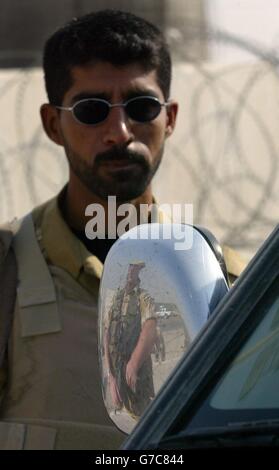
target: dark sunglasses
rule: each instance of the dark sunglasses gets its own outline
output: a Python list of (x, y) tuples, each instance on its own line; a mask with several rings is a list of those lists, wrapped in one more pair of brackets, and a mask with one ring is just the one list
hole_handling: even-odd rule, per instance
[(171, 103), (167, 102), (161, 103), (156, 97), (146, 96), (141, 96), (132, 98), (123, 103), (112, 104), (103, 99), (94, 98), (84, 99), (77, 102), (71, 107), (54, 106), (58, 109), (72, 112), (73, 116), (79, 123), (87, 125), (96, 125), (106, 120), (109, 114), (111, 108), (118, 107), (123, 107), (128, 117), (134, 121), (141, 123), (149, 122), (155, 119), (159, 114), (163, 106), (167, 106)]

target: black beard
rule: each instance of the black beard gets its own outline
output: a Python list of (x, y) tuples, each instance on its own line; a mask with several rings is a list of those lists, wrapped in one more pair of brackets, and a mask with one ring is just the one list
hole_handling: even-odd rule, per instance
[[(119, 202), (125, 202), (133, 200), (143, 194), (150, 183), (160, 164), (163, 153), (163, 146), (154, 160), (154, 164), (150, 165), (149, 163), (141, 153), (128, 150), (126, 147), (114, 147), (108, 151), (98, 154), (95, 159), (93, 167), (91, 167), (78, 156), (65, 146), (66, 152), (71, 169), (83, 184), (94, 194), (106, 201), (109, 196), (116, 196)], [(101, 176), (99, 170), (103, 162), (122, 160), (122, 159), (129, 160), (137, 164), (130, 169), (119, 172), (112, 177), (108, 178)]]

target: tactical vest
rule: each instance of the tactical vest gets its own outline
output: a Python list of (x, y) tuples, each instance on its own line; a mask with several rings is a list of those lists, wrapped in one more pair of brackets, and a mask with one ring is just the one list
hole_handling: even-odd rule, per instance
[(64, 270), (55, 266), (48, 265), (38, 244), (31, 215), (30, 213), (14, 226), (14, 236), (13, 245), (18, 267), (18, 287), (12, 329), (8, 345), (8, 385), (1, 407), (0, 438), (0, 449), (114, 449), (119, 447), (124, 438), (123, 434), (117, 430), (108, 417), (103, 403), (98, 362), (97, 331), (97, 301)]
[(155, 395), (153, 383), (153, 377), (151, 356), (147, 357), (138, 371), (136, 390), (134, 391), (127, 385), (126, 378), (126, 366), (138, 342), (141, 331), (142, 318), (141, 303), (141, 297), (145, 295), (142, 289), (137, 287), (131, 293), (125, 294), (125, 289), (120, 289), (117, 293), (109, 313), (110, 323), (108, 328), (109, 346), (108, 344), (110, 359), (111, 371), (116, 380), (124, 406), (134, 419), (138, 419), (151, 402)]

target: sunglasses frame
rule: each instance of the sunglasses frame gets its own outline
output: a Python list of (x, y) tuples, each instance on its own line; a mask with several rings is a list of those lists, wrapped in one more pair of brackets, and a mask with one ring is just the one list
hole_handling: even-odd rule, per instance
[[(138, 97), (131, 98), (126, 101), (122, 103), (118, 103), (112, 104), (106, 100), (99, 98), (87, 98), (77, 101), (73, 106), (69, 107), (59, 106), (55, 105), (55, 108), (60, 110), (67, 111), (71, 112), (75, 120), (80, 124), (88, 126), (96, 126), (104, 122), (108, 117), (111, 109), (117, 107), (123, 107), (129, 119), (133, 120), (135, 122), (144, 124), (144, 123), (153, 121), (160, 114), (162, 107), (167, 107), (170, 103), (170, 101), (165, 102), (161, 103), (158, 98), (153, 96), (148, 95), (136, 96)], [(87, 102), (89, 101), (100, 102), (107, 105), (109, 110), (107, 115), (104, 119), (93, 124), (88, 124), (81, 121), (76, 117), (74, 110), (76, 106), (83, 102)], [(160, 105), (160, 109), (157, 115), (153, 118), (149, 120), (145, 121), (139, 121), (134, 119), (130, 117), (125, 108), (126, 108), (128, 104), (134, 101), (138, 101), (142, 99), (147, 99), (154, 101)]]

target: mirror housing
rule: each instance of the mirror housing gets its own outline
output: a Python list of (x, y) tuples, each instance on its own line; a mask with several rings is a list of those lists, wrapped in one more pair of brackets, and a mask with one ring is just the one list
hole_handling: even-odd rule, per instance
[(104, 267), (99, 296), (99, 354), (101, 369), (104, 401), (109, 415), (119, 429), (127, 433), (131, 432), (138, 420), (184, 354), (193, 340), (228, 289), (222, 270), (211, 247), (198, 230), (191, 226), (180, 224), (146, 224), (137, 226), (120, 237), (109, 252)]

